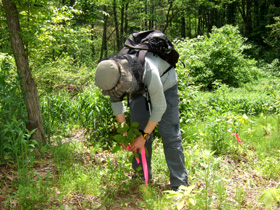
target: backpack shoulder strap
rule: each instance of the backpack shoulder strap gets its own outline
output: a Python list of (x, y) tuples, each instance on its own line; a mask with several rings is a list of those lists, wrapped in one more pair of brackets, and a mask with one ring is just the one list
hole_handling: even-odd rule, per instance
[(145, 59), (145, 57), (148, 51), (148, 50), (143, 49), (139, 49), (131, 50), (128, 46), (127, 48), (126, 46), (122, 48), (118, 54), (118, 55), (122, 55), (123, 56), (128, 54), (133, 55), (135, 55), (139, 60), (144, 67)]
[(124, 47), (119, 51), (118, 55), (124, 55), (129, 53), (130, 49), (131, 48), (124, 46), (126, 47)]
[(144, 68), (145, 59), (146, 53), (147, 55), (148, 50), (140, 50), (139, 52), (138, 50), (138, 55), (137, 56), (139, 60), (143, 66)]
[(163, 73), (160, 77), (164, 76), (165, 74), (171, 70), (173, 66), (171, 64)]

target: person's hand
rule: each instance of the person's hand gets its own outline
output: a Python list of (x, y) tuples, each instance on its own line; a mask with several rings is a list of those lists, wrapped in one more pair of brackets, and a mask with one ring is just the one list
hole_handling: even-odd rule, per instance
[(145, 138), (144, 140), (144, 137), (142, 135), (140, 136), (135, 139), (134, 140), (132, 144), (131, 146), (130, 144), (129, 151), (135, 152), (139, 149), (142, 149), (144, 147), (146, 140)]

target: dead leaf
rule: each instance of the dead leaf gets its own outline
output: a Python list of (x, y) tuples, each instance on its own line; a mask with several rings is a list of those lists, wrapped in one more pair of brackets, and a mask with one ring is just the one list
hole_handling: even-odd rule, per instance
[(0, 202), (7, 200), (2, 196), (0, 196)]
[(7, 177), (10, 181), (14, 181), (16, 178), (12, 175), (7, 175)]

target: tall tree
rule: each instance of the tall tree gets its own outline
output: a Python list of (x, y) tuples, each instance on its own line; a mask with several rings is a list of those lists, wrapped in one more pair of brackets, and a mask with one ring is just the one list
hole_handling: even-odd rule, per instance
[(186, 21), (184, 15), (182, 15), (181, 18), (181, 36), (182, 38), (186, 38)]
[(21, 85), (22, 93), (25, 94), (25, 99), (24, 97), (26, 108), (27, 108), (28, 118), (27, 128), (30, 130), (36, 129), (36, 132), (31, 137), (41, 143), (45, 143), (46, 139), (44, 134), (43, 123), (40, 106), (39, 103), (37, 90), (37, 86), (33, 78), (30, 71), (28, 58), (24, 48), (24, 46), (21, 34), (21, 30), (16, 4), (11, 0), (2, 0), (6, 13), (8, 28), (10, 32), (10, 39), (17, 67), (18, 73), (21, 79)]
[(77, 0), (70, 0), (70, 6), (73, 7), (75, 5), (76, 1)]
[(125, 5), (124, 20), (124, 33), (127, 34), (128, 33), (127, 29), (128, 31), (128, 15), (129, 1), (126, 1)]
[(165, 32), (168, 26), (168, 24), (169, 26), (172, 20), (172, 17), (170, 17), (170, 13), (172, 9), (173, 5), (173, 2), (175, 1), (171, 0), (169, 2), (168, 0), (169, 6), (168, 11), (166, 17), (166, 22), (165, 26), (163, 30), (163, 32)]
[(125, 2), (126, 4), (125, 0), (122, 0), (121, 3), (121, 16), (120, 20), (121, 18), (120, 31), (120, 39), (122, 43), (124, 40), (124, 33), (125, 17)]
[(114, 0), (113, 3), (113, 9), (114, 17), (115, 27), (116, 35), (117, 49), (119, 50), (121, 47), (121, 42), (119, 34), (119, 27), (117, 13), (117, 7), (116, 0)]
[(100, 61), (103, 57), (103, 54), (106, 58), (107, 54), (107, 30), (108, 14), (106, 13), (107, 9), (107, 8), (104, 4), (104, 13), (103, 17), (104, 17), (103, 29), (102, 44), (100, 56)]
[(253, 6), (252, 0), (240, 0), (238, 8), (243, 20), (245, 29), (245, 36), (250, 37), (253, 29), (252, 20), (252, 8), (253, 10), (252, 4)]
[(226, 19), (227, 19), (226, 23), (229, 24), (234, 25), (236, 24), (237, 14), (237, 5), (236, 1), (231, 2), (227, 3), (226, 12)]

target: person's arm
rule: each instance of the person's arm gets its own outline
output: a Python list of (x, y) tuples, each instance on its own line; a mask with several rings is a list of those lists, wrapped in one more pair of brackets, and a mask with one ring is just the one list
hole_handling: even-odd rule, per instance
[(125, 114), (126, 113), (122, 113), (117, 115), (116, 114), (116, 118), (119, 123), (126, 123)]

